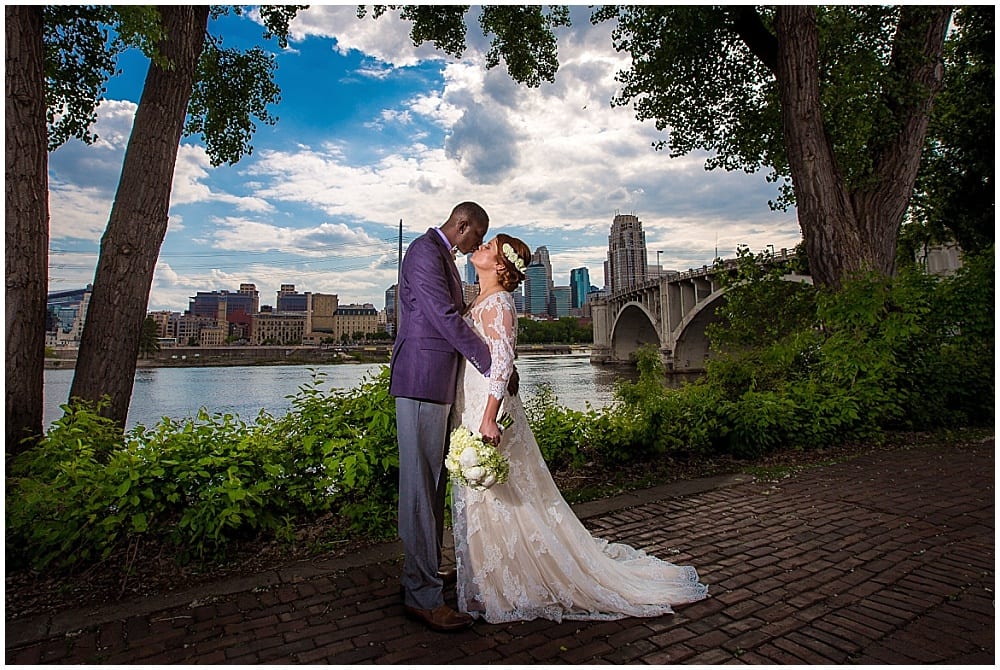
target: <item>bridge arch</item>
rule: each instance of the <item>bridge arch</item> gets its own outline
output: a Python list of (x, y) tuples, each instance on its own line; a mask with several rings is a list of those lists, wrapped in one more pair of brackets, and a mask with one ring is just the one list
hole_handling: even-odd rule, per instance
[(716, 313), (717, 309), (725, 300), (725, 289), (718, 289), (697, 304), (681, 321), (671, 334), (670, 340), (673, 344), (672, 351), (668, 361), (672, 370), (680, 372), (687, 371), (703, 371), (710, 354), (710, 344), (705, 330), (709, 324), (722, 321)]
[(610, 345), (613, 360), (623, 362), (631, 360), (631, 355), (644, 344), (653, 344), (658, 348), (662, 348), (662, 342), (656, 326), (656, 319), (643, 304), (632, 301), (624, 305), (615, 320), (611, 330)]
[[(710, 345), (706, 332), (707, 326), (722, 320), (716, 313), (718, 307), (724, 303), (726, 290), (719, 288), (698, 302), (692, 310), (688, 312), (677, 326), (669, 335), (668, 340), (672, 345), (671, 354), (668, 358), (669, 368), (675, 371), (703, 371), (710, 354)], [(788, 274), (779, 278), (783, 281), (798, 283), (812, 284), (812, 278), (806, 275)]]

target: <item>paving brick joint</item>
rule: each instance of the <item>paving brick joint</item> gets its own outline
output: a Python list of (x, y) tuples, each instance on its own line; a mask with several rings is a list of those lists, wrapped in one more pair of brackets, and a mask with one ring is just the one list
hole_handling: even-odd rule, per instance
[(913, 663), (990, 664), (995, 663), (994, 439), (960, 447), (923, 446), (871, 453), (845, 462), (810, 468), (774, 482), (735, 476), (685, 482), (575, 507), (595, 536), (636, 545), (675, 563), (696, 565), (711, 597), (662, 617), (598, 622), (555, 622), (540, 620), (500, 625), (477, 623), (471, 630), (444, 636), (405, 618), (397, 589), (401, 555), (397, 542), (346, 559), (310, 563), (151, 598), (6, 622), (6, 664), (322, 664), (582, 664), (894, 664)]

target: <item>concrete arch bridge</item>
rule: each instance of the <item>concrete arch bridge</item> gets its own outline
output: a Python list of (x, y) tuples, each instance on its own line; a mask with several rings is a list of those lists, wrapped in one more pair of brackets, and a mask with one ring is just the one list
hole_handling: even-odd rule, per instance
[[(717, 266), (672, 273), (648, 280), (638, 285), (593, 299), (591, 303), (594, 337), (590, 362), (601, 364), (621, 364), (633, 362), (633, 354), (644, 344), (654, 344), (659, 350), (667, 372), (702, 372), (709, 355), (709, 343), (706, 333), (706, 326), (720, 319), (715, 312), (725, 298), (719, 275), (736, 268), (737, 259), (730, 259)], [(772, 260), (776, 263), (787, 263), (794, 253), (783, 248)], [(809, 276), (789, 273), (783, 280), (812, 283)]]

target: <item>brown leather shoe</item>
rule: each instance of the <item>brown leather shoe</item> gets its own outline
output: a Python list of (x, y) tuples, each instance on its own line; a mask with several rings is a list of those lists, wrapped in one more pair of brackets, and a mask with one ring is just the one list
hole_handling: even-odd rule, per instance
[(431, 610), (420, 609), (405, 605), (403, 609), (406, 615), (422, 623), (431, 629), (440, 632), (455, 632), (469, 628), (473, 622), (473, 617), (453, 610), (448, 605), (444, 604)]
[(444, 586), (450, 586), (457, 583), (457, 569), (452, 568), (452, 569), (440, 569), (437, 574), (440, 579), (441, 577)]

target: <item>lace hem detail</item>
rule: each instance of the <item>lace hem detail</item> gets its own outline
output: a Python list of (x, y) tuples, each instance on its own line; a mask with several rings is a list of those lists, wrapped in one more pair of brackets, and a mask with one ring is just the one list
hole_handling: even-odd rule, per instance
[[(515, 423), (503, 433), (500, 448), (510, 461), (510, 479), (483, 492), (454, 485), (452, 490), (454, 533), (459, 577), (457, 587), (459, 609), (491, 623), (542, 618), (552, 620), (612, 620), (630, 616), (651, 617), (672, 613), (675, 605), (705, 599), (708, 591), (693, 566), (677, 566), (647, 554), (643, 550), (593, 537), (578, 519), (555, 486), (529, 426), (519, 397), (504, 395), (503, 404)], [(453, 408), (453, 424), (478, 425), (490, 390), (490, 381), (466, 365)], [(483, 334), (484, 328), (474, 309), (474, 326)]]

